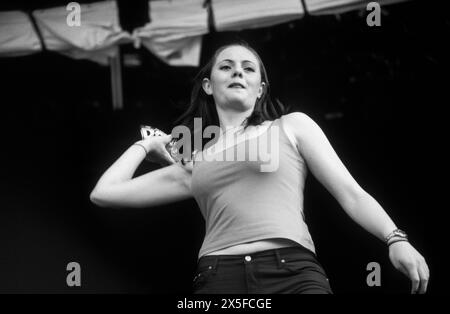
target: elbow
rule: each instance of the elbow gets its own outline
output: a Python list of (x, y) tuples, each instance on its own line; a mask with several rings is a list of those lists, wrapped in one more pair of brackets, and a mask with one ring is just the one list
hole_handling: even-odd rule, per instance
[(91, 192), (89, 197), (91, 202), (98, 206), (98, 207), (107, 208), (117, 209), (121, 209), (123, 207), (117, 202), (118, 201), (111, 198), (110, 193), (105, 192), (107, 191), (100, 190), (97, 188), (93, 188), (95, 189)]
[(89, 197), (91, 202), (100, 207), (107, 207), (104, 197), (103, 199), (100, 192), (96, 189), (94, 189), (90, 194), (90, 196)]
[(100, 199), (99, 199), (97, 191), (94, 189), (90, 194), (89, 198), (91, 202), (98, 206), (102, 206), (100, 204)]

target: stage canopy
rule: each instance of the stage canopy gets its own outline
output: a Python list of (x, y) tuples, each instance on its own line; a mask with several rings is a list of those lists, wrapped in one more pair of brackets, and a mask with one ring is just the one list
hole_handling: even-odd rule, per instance
[[(142, 45), (163, 61), (172, 66), (199, 66), (203, 36), (212, 30), (222, 32), (267, 27), (300, 19), (306, 15), (340, 14), (353, 10), (365, 10), (369, 1), (355, 0), (205, 0), (158, 0), (148, 2), (148, 17), (150, 22), (129, 32), (121, 29), (116, 1), (106, 1), (87, 4), (81, 4), (80, 18), (80, 26), (68, 26), (67, 17), (70, 12), (66, 6), (38, 10), (28, 13), (17, 11), (0, 12), (0, 57), (19, 56), (35, 53), (43, 50), (54, 51), (76, 59), (88, 59), (106, 65), (117, 53), (119, 44), (134, 43), (135, 47)], [(381, 6), (408, 0), (381, 0), (377, 1)]]
[(10, 11), (6, 12), (0, 12), (0, 56), (20, 56), (35, 53), (41, 51), (42, 47), (38, 36), (27, 14), (19, 11)]

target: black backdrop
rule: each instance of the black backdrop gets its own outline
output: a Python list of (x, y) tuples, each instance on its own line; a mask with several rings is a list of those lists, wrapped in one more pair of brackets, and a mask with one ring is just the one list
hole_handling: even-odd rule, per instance
[[(192, 79), (198, 69), (166, 66), (144, 49), (122, 46), (122, 54), (137, 53), (143, 62), (139, 68), (123, 67), (124, 110), (112, 111), (109, 69), (88, 61), (73, 60), (49, 51), (25, 57), (0, 59), (0, 129), (2, 148), (0, 224), (0, 293), (189, 293), (198, 251), (204, 234), (203, 220), (194, 200), (148, 209), (100, 209), (89, 202), (89, 194), (101, 174), (130, 145), (139, 138), (139, 124), (144, 123), (169, 131), (172, 123), (181, 113), (188, 100)], [(443, 201), (448, 186), (444, 150), (447, 144), (445, 130), (447, 119), (444, 113), (448, 102), (448, 47), (450, 19), (441, 3), (412, 1), (383, 8), (382, 27), (368, 27), (365, 22), (366, 11), (352, 12), (336, 16), (306, 17), (301, 20), (269, 28), (250, 31), (208, 34), (203, 40), (202, 63), (208, 58), (215, 47), (237, 38), (244, 39), (259, 51), (268, 71), (274, 95), (297, 111), (305, 112), (319, 123), (348, 169), (361, 185), (380, 202), (399, 227), (408, 231), (412, 243), (427, 258), (431, 271), (429, 293), (444, 293), (447, 275), (445, 267), (446, 213), (448, 208)], [(328, 192), (310, 175), (305, 192), (305, 213), (317, 250), (318, 257), (328, 274), (335, 293), (409, 293), (409, 281), (391, 266), (385, 246), (350, 220)], [(129, 30), (146, 22), (146, 1), (137, 2), (133, 8), (119, 0), (120, 15), (123, 27)], [(66, 264), (72, 261), (78, 262), (82, 269), (82, 287), (71, 288), (66, 285)], [(40, 8), (66, 4), (61, 1), (37, 1), (30, 5), (20, 2), (1, 5), (0, 10)], [(368, 287), (366, 264), (377, 261), (381, 266), (381, 287)], [(155, 165), (143, 163), (136, 175), (155, 169)]]

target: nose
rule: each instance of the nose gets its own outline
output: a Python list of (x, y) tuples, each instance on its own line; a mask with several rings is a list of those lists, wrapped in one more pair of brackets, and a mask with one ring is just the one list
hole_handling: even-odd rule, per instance
[(233, 72), (233, 73), (232, 77), (236, 77), (237, 76), (241, 78), (242, 78), (243, 74), (243, 72), (241, 68), (237, 67), (236, 67)]

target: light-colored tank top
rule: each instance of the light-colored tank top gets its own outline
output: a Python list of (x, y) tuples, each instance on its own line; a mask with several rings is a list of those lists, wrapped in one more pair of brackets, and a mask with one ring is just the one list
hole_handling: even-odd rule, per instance
[[(205, 220), (205, 237), (199, 252), (198, 257), (233, 245), (271, 238), (283, 238), (291, 240), (307, 248), (315, 253), (315, 247), (304, 219), (303, 208), (303, 194), (305, 181), (307, 174), (307, 165), (297, 149), (293, 137), (285, 127), (282, 117), (271, 122), (270, 126), (258, 135), (248, 138), (217, 153), (206, 154), (207, 149), (196, 154), (192, 173), (191, 190)], [(212, 160), (213, 155), (217, 160)]]

